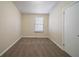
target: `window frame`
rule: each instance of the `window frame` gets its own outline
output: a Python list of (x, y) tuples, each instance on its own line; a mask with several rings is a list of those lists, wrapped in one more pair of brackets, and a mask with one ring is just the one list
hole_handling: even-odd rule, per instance
[[(36, 16), (35, 21), (34, 28), (34, 32), (37, 33), (43, 33), (44, 31), (44, 17), (40, 16)], [(36, 21), (37, 17), (42, 17), (43, 19), (43, 24), (36, 24)], [(35, 30), (36, 26), (37, 25), (42, 25), (43, 26), (43, 30), (41, 31), (37, 31)]]

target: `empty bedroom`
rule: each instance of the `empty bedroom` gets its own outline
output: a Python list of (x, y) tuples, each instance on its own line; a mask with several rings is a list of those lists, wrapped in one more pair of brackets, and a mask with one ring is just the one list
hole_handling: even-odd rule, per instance
[(0, 56), (3, 57), (79, 57), (79, 26), (79, 2), (77, 1), (0, 1)]

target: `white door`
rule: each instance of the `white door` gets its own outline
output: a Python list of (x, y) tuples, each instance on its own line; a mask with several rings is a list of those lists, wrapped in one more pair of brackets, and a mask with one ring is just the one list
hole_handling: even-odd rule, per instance
[(77, 3), (71, 6), (65, 10), (65, 14), (64, 17), (65, 15), (64, 24), (64, 33), (65, 47), (65, 51), (69, 53), (70, 55), (75, 57), (79, 57), (79, 3)]

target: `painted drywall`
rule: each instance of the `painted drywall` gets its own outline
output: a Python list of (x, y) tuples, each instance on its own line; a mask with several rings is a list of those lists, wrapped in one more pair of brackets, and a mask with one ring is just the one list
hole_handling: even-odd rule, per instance
[(12, 2), (0, 2), (0, 53), (1, 53), (6, 49), (20, 37), (21, 33), (21, 16), (19, 12), (15, 6)]
[[(25, 37), (47, 37), (48, 35), (48, 14), (22, 14), (22, 36)], [(44, 19), (44, 32), (38, 33), (34, 32), (35, 25), (34, 27), (35, 23), (35, 20), (37, 16), (42, 16)]]
[(71, 3), (73, 2), (60, 2), (54, 7), (55, 8), (51, 10), (49, 14), (49, 38), (54, 42), (62, 49), (64, 48), (63, 43), (64, 45), (63, 34), (63, 26), (64, 20), (63, 19), (64, 15), (64, 11), (67, 6)]

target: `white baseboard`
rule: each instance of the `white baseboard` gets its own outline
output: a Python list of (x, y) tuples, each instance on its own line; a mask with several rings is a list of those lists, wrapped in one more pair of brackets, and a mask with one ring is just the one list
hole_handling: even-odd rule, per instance
[(61, 50), (65, 51), (63, 47), (62, 47), (57, 43), (53, 40), (49, 38), (49, 39), (55, 43)]
[[(64, 51), (71, 56), (71, 54), (70, 54), (62, 47), (54, 41), (53, 41), (60, 49)], [(50, 40), (52, 41), (51, 38)]]
[(0, 56), (1, 56), (13, 46), (17, 41), (21, 39), (21, 37), (20, 37), (8, 47), (1, 53), (0, 52)]
[(22, 38), (48, 38), (48, 36), (22, 36)]

